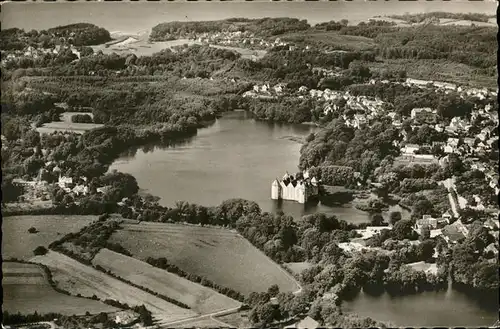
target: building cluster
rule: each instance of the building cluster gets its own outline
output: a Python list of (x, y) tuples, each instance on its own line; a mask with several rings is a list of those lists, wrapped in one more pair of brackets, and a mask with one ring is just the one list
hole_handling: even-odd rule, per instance
[(4, 55), (0, 63), (3, 65), (9, 62), (9, 61), (16, 60), (20, 58), (26, 58), (37, 59), (49, 54), (53, 55), (57, 55), (63, 51), (63, 50), (68, 49), (80, 59), (81, 55), (79, 51), (73, 46), (56, 45), (55, 47), (51, 48), (39, 48), (32, 46), (28, 46), (26, 49), (17, 51), (10, 51)]
[(293, 50), (292, 46), (278, 38), (274, 40), (268, 40), (255, 36), (254, 33), (247, 31), (220, 31), (222, 32), (196, 34), (191, 38), (201, 43), (227, 46), (265, 49), (280, 46), (289, 46), (289, 50)]
[(303, 204), (309, 201), (309, 199), (318, 195), (319, 181), (314, 177), (310, 177), (307, 171), (302, 174), (302, 177), (295, 177), (286, 173), (281, 180), (277, 178), (273, 181), (271, 188), (271, 199), (276, 200), (288, 200), (297, 202)]
[(271, 87), (269, 83), (265, 83), (261, 85), (254, 85), (252, 90), (246, 91), (248, 92), (243, 93), (243, 97), (256, 98), (264, 99), (275, 98), (279, 96), (282, 96), (286, 94), (286, 84), (282, 83), (279, 83)]

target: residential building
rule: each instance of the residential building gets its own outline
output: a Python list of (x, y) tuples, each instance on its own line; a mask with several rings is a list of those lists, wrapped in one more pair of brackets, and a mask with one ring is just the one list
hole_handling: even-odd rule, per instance
[(310, 317), (308, 316), (306, 317), (300, 321), (291, 325), (285, 327), (285, 329), (311, 329), (320, 327), (319, 323)]
[(407, 144), (400, 150), (402, 154), (406, 155), (413, 154), (420, 149), (420, 145), (414, 144)]
[(418, 231), (427, 226), (430, 229), (437, 229), (438, 227), (438, 219), (431, 217), (433, 216), (427, 215), (422, 215), (424, 216), (420, 219), (417, 219), (416, 223), (414, 228)]
[(125, 326), (128, 326), (133, 324), (138, 321), (140, 317), (139, 314), (130, 310), (126, 310), (124, 311), (116, 312), (115, 315), (115, 323)]
[(436, 111), (431, 109), (432, 108), (413, 108), (411, 112), (411, 119), (421, 123), (435, 123), (437, 119), (437, 115)]

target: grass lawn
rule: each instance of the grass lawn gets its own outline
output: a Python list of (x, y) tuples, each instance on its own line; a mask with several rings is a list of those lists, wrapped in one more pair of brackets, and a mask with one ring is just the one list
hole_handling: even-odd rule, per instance
[(77, 133), (82, 134), (89, 130), (105, 126), (103, 124), (85, 123), (81, 123), (65, 122), (61, 121), (59, 122), (52, 122), (43, 124), (41, 127), (37, 127), (36, 129), (40, 134), (45, 133), (49, 134), (55, 131), (65, 131)]
[(124, 255), (103, 248), (94, 258), (92, 264), (99, 265), (120, 277), (141, 286), (184, 303), (192, 308), (192, 310), (200, 314), (206, 314), (238, 307), (242, 304), (234, 300), (213, 290), (158, 268), (152, 266), (146, 263)]
[(311, 265), (313, 264), (306, 262), (295, 262), (291, 263), (285, 263), (285, 266), (290, 269), (293, 273), (298, 275), (299, 274), (303, 271), (313, 266)]
[(70, 296), (57, 292), (49, 285), (44, 272), (40, 266), (32, 264), (26, 264), (14, 262), (5, 262), (2, 264), (3, 276), (3, 310), (14, 313), (19, 312), (24, 314), (37, 312), (43, 314), (53, 312), (68, 315), (81, 315), (88, 311), (92, 314), (96, 314), (102, 312), (112, 312), (118, 309), (98, 301)]
[(110, 237), (110, 242), (119, 243), (138, 258), (143, 259), (150, 257), (158, 258), (163, 257), (187, 272), (202, 276), (220, 285), (228, 287), (247, 295), (255, 291), (266, 291), (272, 284), (277, 284), (283, 292), (292, 292), (299, 289), (297, 282), (286, 271), (281, 268), (237, 233), (224, 229), (160, 223), (141, 223), (136, 225), (132, 224), (123, 224), (124, 229), (116, 232)]
[(59, 253), (51, 251), (43, 256), (37, 256), (31, 259), (31, 261), (44, 264), (49, 267), (53, 274), (53, 278), (58, 287), (75, 294), (80, 294), (86, 297), (91, 297), (95, 294), (100, 300), (109, 299), (113, 299), (132, 306), (143, 305), (152, 312), (153, 316), (164, 321), (173, 321), (197, 315), (193, 311), (181, 308), (177, 306), (137, 288), (131, 286), (91, 267), (83, 264), (71, 258)]
[[(55, 215), (50, 215), (34, 216), (28, 215), (26, 216), (15, 216), (3, 218), (2, 230), (9, 234), (3, 234), (2, 245), (2, 258), (9, 258), (27, 259), (33, 256), (33, 251), (36, 247), (41, 246), (47, 247), (50, 243), (61, 238), (65, 235), (71, 232), (77, 232), (98, 218), (95, 216), (77, 216)], [(39, 231), (36, 233), (28, 233), (29, 227), (34, 227)]]

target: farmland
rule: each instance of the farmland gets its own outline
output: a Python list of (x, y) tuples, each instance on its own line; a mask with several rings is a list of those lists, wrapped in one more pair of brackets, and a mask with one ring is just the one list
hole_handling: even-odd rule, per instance
[(116, 275), (133, 283), (174, 299), (184, 303), (198, 313), (203, 314), (216, 312), (221, 310), (239, 307), (240, 303), (201, 285), (197, 284), (161, 269), (152, 266), (146, 263), (124, 255), (103, 248), (94, 258), (92, 262), (95, 265), (99, 265)]
[(50, 286), (43, 270), (38, 265), (13, 262), (5, 262), (2, 264), (3, 276), (3, 282), (2, 282), (4, 293), (3, 310), (10, 312), (32, 313), (36, 311), (41, 314), (54, 312), (67, 315), (78, 315), (83, 314), (87, 311), (93, 314), (101, 312), (111, 312), (118, 309), (98, 301), (70, 296), (57, 292)]
[[(71, 232), (77, 232), (85, 226), (96, 220), (96, 216), (77, 216), (52, 215), (48, 216), (15, 216), (3, 218), (3, 231), (10, 234), (3, 234), (2, 245), (2, 258), (11, 258), (26, 259), (31, 257), (35, 248), (39, 246), (43, 246), (47, 247), (51, 242), (58, 239)], [(35, 227), (38, 233), (28, 233), (29, 227)]]
[(116, 232), (110, 237), (110, 242), (119, 243), (128, 250), (136, 257), (142, 259), (149, 257), (158, 258), (163, 257), (186, 272), (198, 275), (247, 295), (255, 291), (266, 291), (272, 284), (277, 284), (283, 292), (292, 292), (299, 289), (297, 282), (287, 273), (276, 264), (237, 233), (225, 229), (158, 223), (141, 223), (139, 224), (123, 224), (123, 229)]
[(152, 312), (152, 315), (164, 321), (173, 321), (197, 315), (193, 312), (176, 306), (150, 294), (120, 281), (91, 267), (82, 264), (62, 254), (55, 252), (50, 252), (43, 256), (36, 256), (30, 261), (41, 263), (49, 267), (53, 274), (53, 278), (58, 287), (75, 294), (79, 293), (83, 296), (88, 297), (95, 295), (101, 300), (108, 299), (113, 299), (132, 306), (143, 305)]

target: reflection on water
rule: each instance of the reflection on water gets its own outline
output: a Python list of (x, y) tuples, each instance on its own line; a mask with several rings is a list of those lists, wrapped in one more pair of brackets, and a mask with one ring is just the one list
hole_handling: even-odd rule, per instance
[(140, 187), (155, 195), (160, 196), (162, 205), (171, 206), (179, 199), (208, 206), (218, 205), (224, 200), (232, 198), (242, 198), (255, 201), (260, 205), (263, 211), (276, 212), (281, 210), (298, 218), (303, 215), (318, 212), (323, 212), (336, 215), (341, 219), (356, 223), (368, 221), (368, 213), (349, 207), (330, 207), (320, 204), (311, 203), (304, 205), (288, 201), (270, 200), (270, 190), (272, 181), (277, 177), (281, 177), (285, 171), (292, 173), (298, 172), (298, 167), (301, 144), (294, 140), (301, 140), (318, 128), (312, 126), (269, 123), (255, 120), (249, 112), (235, 111), (226, 114), (210, 126), (199, 130), (196, 136), (174, 144), (159, 143), (129, 150), (109, 168), (133, 174), (137, 179)]
[(498, 299), (484, 298), (480, 296), (475, 297), (456, 290), (449, 287), (446, 291), (424, 292), (414, 295), (393, 297), (386, 292), (379, 296), (374, 296), (361, 292), (351, 301), (344, 302), (342, 307), (345, 312), (351, 312), (363, 316), (370, 317), (377, 320), (391, 323), (398, 326), (444, 326), (448, 327), (459, 326), (471, 327), (490, 326), (498, 319)]

